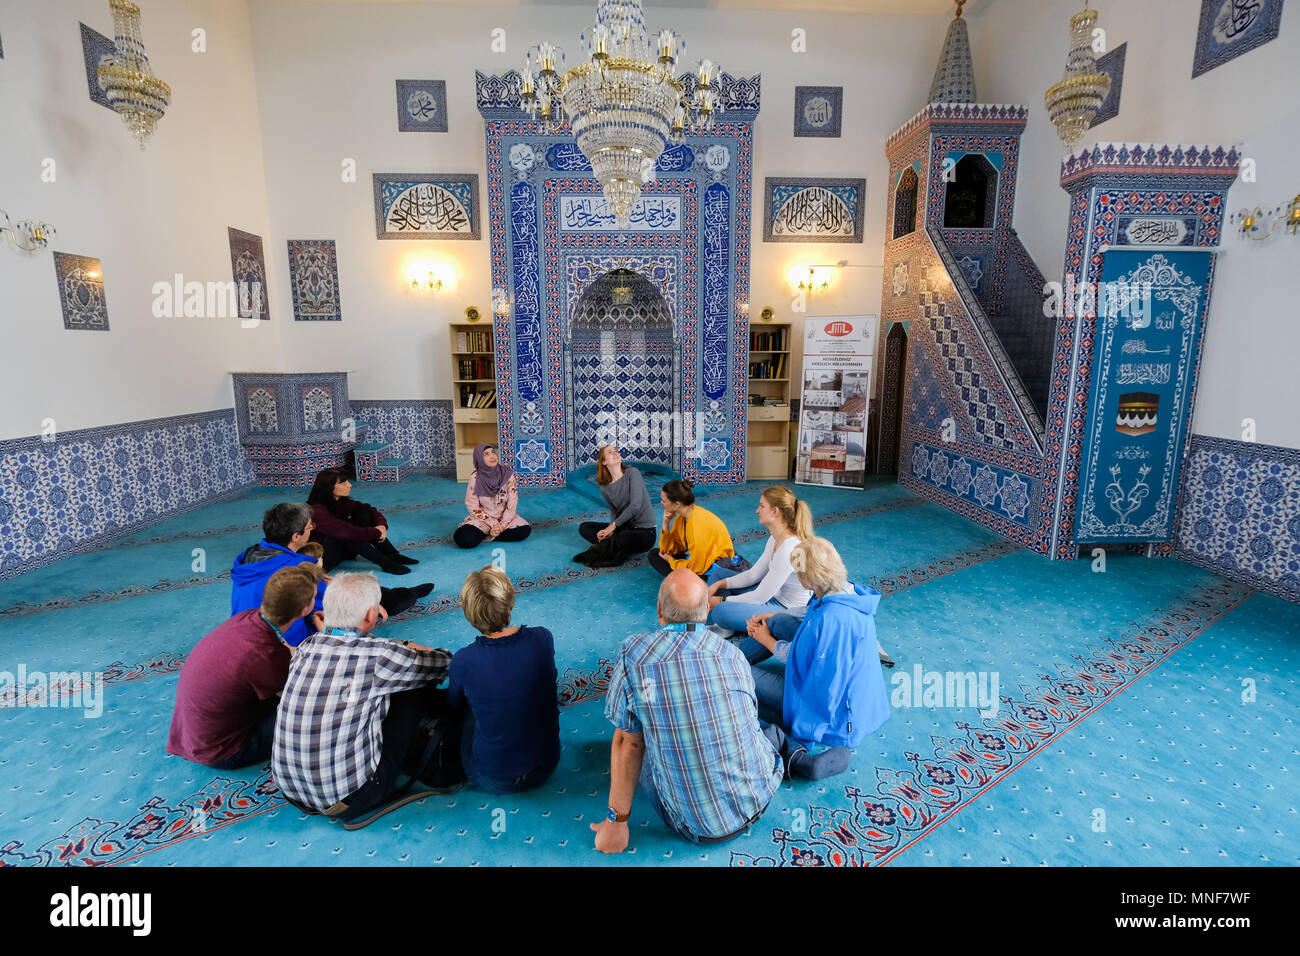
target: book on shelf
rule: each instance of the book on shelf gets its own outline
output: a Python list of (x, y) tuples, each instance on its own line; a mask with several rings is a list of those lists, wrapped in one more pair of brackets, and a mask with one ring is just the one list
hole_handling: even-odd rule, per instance
[(479, 352), (492, 352), (492, 342), (491, 333), (485, 330), (477, 331), (457, 331), (456, 336), (456, 351), (464, 353)]
[(473, 379), (489, 379), (494, 377), (493, 366), (493, 360), (491, 356), (476, 356), (471, 358), (462, 358), (457, 361), (457, 377), (462, 380)]
[(773, 358), (750, 363), (750, 379), (780, 379), (785, 376), (786, 362), (786, 355), (780, 355)]
[(751, 343), (750, 347), (752, 351), (782, 351), (786, 350), (784, 329), (771, 331), (751, 332)]
[(461, 385), (460, 390), (460, 407), (470, 409), (496, 408), (497, 396), (495, 389), (476, 388), (469, 385)]

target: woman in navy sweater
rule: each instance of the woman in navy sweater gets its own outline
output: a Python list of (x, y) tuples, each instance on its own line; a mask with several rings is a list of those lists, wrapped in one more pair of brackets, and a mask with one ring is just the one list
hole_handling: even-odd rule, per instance
[(460, 595), (466, 620), (480, 632), (473, 642), (455, 653), (449, 668), (448, 707), (451, 714), (461, 713), (461, 758), (467, 777), (480, 790), (496, 794), (521, 792), (538, 786), (551, 776), (560, 758), (559, 720), (553, 635), (545, 627), (509, 626), (515, 595), (507, 575), (492, 564), (468, 575)]

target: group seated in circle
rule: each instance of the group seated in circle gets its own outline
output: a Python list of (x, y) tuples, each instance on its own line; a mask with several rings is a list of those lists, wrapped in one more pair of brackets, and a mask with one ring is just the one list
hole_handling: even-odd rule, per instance
[[(264, 514), (262, 540), (240, 552), (233, 563), (231, 617), (200, 640), (181, 668), (167, 751), (223, 771), (267, 762), (287, 801), (356, 830), (410, 800), (471, 785), (484, 793), (515, 793), (536, 789), (551, 777), (560, 759), (560, 721), (554, 636), (542, 623), (511, 624), (516, 592), (504, 571), (491, 564), (466, 576), (459, 599), (473, 639), (458, 651), (381, 637), (377, 629), (433, 591), (433, 585), (385, 589), (371, 573), (325, 573), (343, 560), (365, 558), (391, 574), (415, 564), (389, 540), (387, 520), (376, 508), (353, 500), (347, 474), (331, 468), (319, 474), (306, 503), (278, 503)], [(889, 717), (881, 662), (893, 666), (876, 640), (874, 616), (881, 594), (851, 580), (833, 543), (814, 534), (810, 507), (782, 485), (763, 489), (754, 513), (769, 536), (752, 566), (740, 556), (722, 519), (696, 502), (690, 481), (670, 480), (662, 490), (663, 521), (657, 523), (643, 476), (608, 445), (597, 456), (597, 481), (610, 511), (609, 523), (583, 522), (578, 531), (591, 547), (576, 558), (597, 567), (620, 564), (642, 553), (661, 576), (654, 620), (620, 643), (612, 668), (604, 715), (614, 726), (608, 806), (591, 825), (597, 850), (612, 854), (626, 849), (635, 791), (671, 830), (692, 843), (719, 843), (743, 833), (763, 815), (783, 778), (821, 779), (847, 770), (851, 750)], [(493, 446), (479, 446), (466, 496), (468, 515), (453, 537), (461, 548), (488, 540), (521, 541), (532, 529), (517, 513), (518, 480)]]

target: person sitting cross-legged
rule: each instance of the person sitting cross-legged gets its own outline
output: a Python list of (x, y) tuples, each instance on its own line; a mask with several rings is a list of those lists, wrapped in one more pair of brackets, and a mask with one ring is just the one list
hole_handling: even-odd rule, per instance
[[(785, 755), (790, 774), (816, 780), (847, 770), (851, 749), (889, 717), (889, 705), (878, 652), (874, 614), (881, 596), (874, 588), (848, 584), (846, 568), (833, 545), (824, 538), (811, 537), (799, 542), (792, 554), (792, 565), (798, 569), (799, 580), (815, 594), (792, 640), (777, 640), (769, 626), (773, 612), (756, 615), (748, 623), (749, 636), (739, 646), (750, 661), (769, 655), (784, 664), (783, 673), (753, 663), (752, 667), (759, 709), (779, 722), (787, 735)], [(825, 745), (830, 748), (814, 754), (814, 745)]]
[(465, 618), (480, 632), (473, 642), (455, 653), (449, 669), (448, 712), (461, 714), (461, 762), (472, 784), (481, 791), (500, 794), (534, 789), (550, 777), (559, 760), (560, 750), (554, 639), (547, 627), (509, 625), (516, 594), (507, 575), (497, 567), (490, 565), (468, 575), (460, 595)]
[(630, 557), (644, 551), (655, 539), (655, 518), (652, 504), (641, 472), (635, 467), (624, 467), (620, 451), (613, 445), (604, 445), (596, 452), (597, 482), (602, 496), (609, 508), (611, 520), (608, 524), (593, 521), (581, 522), (578, 533), (594, 547), (575, 556), (574, 561), (593, 567), (612, 567), (621, 565)]
[[(306, 812), (323, 814), (347, 823), (385, 811), (402, 789), (397, 784), (399, 773), (416, 769), (432, 740), (421, 728), (421, 722), (444, 711), (446, 694), (436, 687), (446, 676), (451, 657), (450, 651), (374, 637), (371, 632), (379, 620), (379, 584), (372, 574), (345, 573), (334, 576), (325, 594), (323, 630), (300, 644), (292, 659), (277, 716), (272, 757), (273, 779), (288, 800)], [(463, 779), (456, 761), (455, 774), (437, 780), (426, 775), (422, 780), (439, 792), (453, 792)]]
[(513, 468), (500, 462), (500, 449), (493, 444), (481, 443), (475, 447), (473, 455), (475, 468), (468, 481), (466, 495), (467, 516), (453, 534), (454, 542), (463, 549), (475, 548), (486, 539), (493, 542), (518, 542), (527, 538), (532, 530), (528, 522), (518, 514), (518, 480)]
[(616, 726), (612, 745), (609, 808), (604, 821), (591, 824), (597, 849), (605, 853), (621, 853), (629, 843), (628, 821), (638, 783), (666, 825), (692, 843), (719, 843), (741, 835), (763, 814), (785, 773), (779, 753), (785, 742), (778, 726), (760, 727), (751, 672), (740, 651), (705, 626), (708, 591), (698, 576), (684, 568), (671, 572), (660, 586), (657, 610), (660, 628), (624, 640), (611, 673), (605, 715)]
[[(300, 552), (308, 543), (314, 528), (311, 506), (304, 503), (280, 503), (267, 510), (263, 519), (264, 540), (238, 554), (231, 570), (232, 590), (231, 615), (257, 609), (261, 604), (265, 587), (270, 577), (281, 568), (316, 564), (317, 558)], [(433, 590), (434, 584), (428, 583), (412, 588), (381, 588), (380, 611), (381, 623), (389, 617), (408, 609)], [(284, 640), (291, 647), (297, 646), (310, 633), (304, 620), (297, 620), (284, 632)], [(314, 611), (321, 612), (327, 584), (322, 578), (318, 586)]]
[(664, 519), (657, 548), (648, 554), (648, 562), (663, 576), (680, 567), (685, 567), (706, 578), (714, 565), (736, 570), (736, 553), (726, 525), (711, 511), (696, 503), (692, 482), (684, 478), (666, 482), (661, 491)]
[(200, 640), (183, 662), (178, 679), (176, 699), (166, 752), (215, 769), (237, 769), (267, 761), (270, 757), (278, 702), (289, 670), (291, 652), (282, 635), (291, 624), (313, 613), (318, 578), (303, 566), (280, 569), (268, 580), (259, 609), (237, 613)]

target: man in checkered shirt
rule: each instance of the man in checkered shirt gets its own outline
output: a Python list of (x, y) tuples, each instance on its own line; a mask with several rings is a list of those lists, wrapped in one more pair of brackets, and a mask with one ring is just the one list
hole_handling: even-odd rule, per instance
[(451, 652), (370, 636), (379, 619), (380, 587), (373, 574), (336, 574), (324, 594), (324, 630), (304, 641), (294, 654), (278, 711), (272, 757), (273, 780), (288, 799), (302, 809), (349, 821), (386, 804), (395, 794), (397, 775), (418, 760), (429, 738), (419, 727), (421, 718), (436, 715), (445, 704), (445, 693), (435, 686), (447, 677)]

